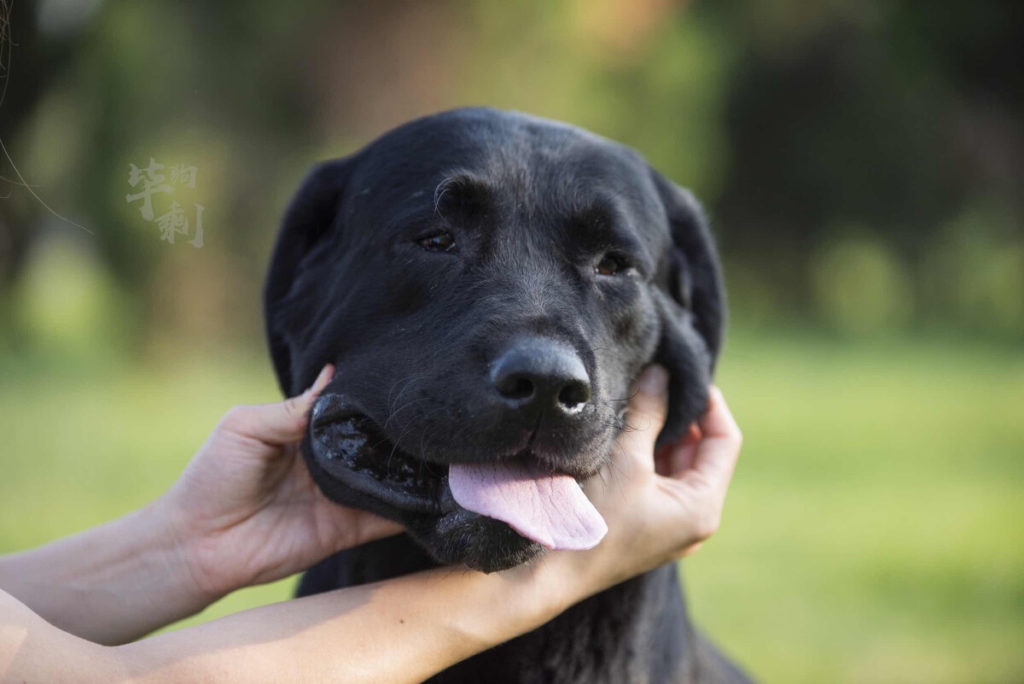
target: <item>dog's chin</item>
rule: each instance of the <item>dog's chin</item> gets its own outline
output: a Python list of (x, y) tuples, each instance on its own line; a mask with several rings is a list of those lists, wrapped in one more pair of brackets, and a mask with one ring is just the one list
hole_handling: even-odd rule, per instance
[(471, 568), (487, 572), (499, 571), (527, 562), (545, 550), (541, 545), (520, 535), (504, 523), (466, 510), (455, 501), (448, 486), (448, 465), (419, 459), (397, 449), (368, 418), (352, 410), (346, 401), (337, 395), (326, 394), (314, 404), (308, 436), (303, 443), (303, 454), (313, 479), (328, 498), (337, 503), (366, 510), (403, 524), (411, 535), (441, 564), (464, 564)]
[(525, 563), (542, 554), (545, 550), (541, 545), (520, 535), (505, 523), (461, 509), (452, 513), (437, 517), (415, 519), (406, 524), (412, 537), (425, 548), (441, 564), (463, 564), (473, 569), (489, 573), (507, 569)]

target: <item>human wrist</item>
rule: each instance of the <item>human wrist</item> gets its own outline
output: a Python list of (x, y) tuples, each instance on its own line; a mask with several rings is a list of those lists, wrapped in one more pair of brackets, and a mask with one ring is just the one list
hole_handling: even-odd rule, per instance
[(581, 601), (672, 559), (659, 560), (652, 558), (642, 539), (650, 535), (650, 531), (633, 526), (630, 534), (624, 534), (614, 527), (596, 547), (586, 550), (562, 550), (549, 552), (538, 561), (542, 576), (540, 583), (550, 594), (544, 599), (558, 613)]
[(0, 568), (0, 580), (7, 591), (49, 622), (72, 634), (103, 644), (125, 643), (201, 610), (209, 601), (197, 593), (184, 565), (176, 543), (169, 533), (159, 506), (151, 504), (105, 524), (7, 558)]
[(146, 519), (145, 524), (155, 539), (153, 552), (163, 558), (168, 588), (183, 605), (187, 604), (197, 612), (240, 587), (210, 580), (195, 561), (204, 542), (204, 536), (195, 525), (190, 524), (188, 512), (167, 493), (138, 512)]
[(490, 648), (537, 628), (554, 618), (572, 604), (572, 599), (567, 596), (568, 585), (561, 566), (548, 563), (545, 557), (535, 561), (491, 574), (468, 570), (461, 581), (466, 583), (461, 592), (464, 596), (476, 596), (477, 600), (466, 603), (468, 610), (455, 618), (467, 643), (475, 643), (474, 652)]
[(569, 608), (603, 588), (600, 578), (600, 572), (595, 571), (593, 552), (567, 551), (550, 551), (530, 563), (506, 571), (524, 585), (518, 595), (523, 598), (528, 616), (535, 622), (534, 627), (549, 621)]

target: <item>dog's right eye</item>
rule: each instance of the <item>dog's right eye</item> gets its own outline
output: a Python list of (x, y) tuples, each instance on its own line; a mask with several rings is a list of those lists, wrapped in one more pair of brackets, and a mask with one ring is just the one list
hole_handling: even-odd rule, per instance
[(456, 245), (455, 239), (449, 231), (441, 231), (416, 240), (417, 243), (426, 250), (436, 252), (449, 252), (455, 249)]

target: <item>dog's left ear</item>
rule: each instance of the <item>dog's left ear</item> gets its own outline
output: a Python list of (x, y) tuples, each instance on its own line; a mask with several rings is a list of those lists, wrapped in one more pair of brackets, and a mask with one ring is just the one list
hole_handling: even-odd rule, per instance
[(726, 314), (725, 294), (718, 257), (703, 210), (692, 193), (670, 181), (651, 168), (651, 175), (664, 209), (672, 240), (670, 250), (660, 274), (656, 300), (661, 320), (661, 336), (655, 360), (667, 368), (671, 376), (668, 418), (658, 441), (672, 441), (683, 435), (689, 424), (704, 410), (707, 400), (707, 390), (722, 343)]
[(332, 237), (340, 232), (342, 219), (339, 210), (353, 165), (353, 156), (320, 163), (308, 174), (286, 210), (271, 258), (264, 286), (264, 315), (268, 344), (280, 387), (286, 396), (292, 396), (301, 391), (312, 378), (298, 377), (305, 371), (294, 367), (295, 360), (292, 348), (293, 321), (286, 319), (289, 312), (299, 317), (309, 313), (303, 308), (315, 304), (311, 301), (316, 295), (312, 282), (300, 282), (300, 275), (306, 271), (306, 281), (310, 281), (314, 269), (305, 268), (314, 261), (324, 257)]

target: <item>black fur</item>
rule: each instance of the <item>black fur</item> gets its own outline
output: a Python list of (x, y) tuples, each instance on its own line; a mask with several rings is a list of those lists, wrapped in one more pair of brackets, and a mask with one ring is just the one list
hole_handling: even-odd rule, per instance
[[(528, 561), (543, 550), (499, 522), (467, 512), (454, 502), (446, 484), (447, 463), (524, 456), (582, 479), (603, 466), (622, 423), (631, 383), (646, 364), (657, 360), (671, 371), (669, 419), (660, 439), (675, 439), (700, 414), (722, 337), (725, 309), (717, 257), (701, 211), (691, 194), (663, 178), (630, 149), (565, 124), (491, 109), (462, 109), (416, 120), (391, 132), (350, 157), (321, 164), (308, 176), (286, 214), (265, 285), (265, 311), (270, 349), (282, 390), (293, 395), (309, 385), (325, 362), (335, 362), (338, 371), (314, 409), (304, 453), (317, 484), (335, 501), (368, 509), (402, 522), (410, 533), (333, 556), (306, 573), (300, 595), (380, 579), (445, 563), (462, 563), (490, 572)], [(673, 565), (666, 566), (586, 600), (543, 628), (453, 667), (432, 682), (606, 682), (737, 681), (744, 677), (692, 631)], [(511, 348), (529, 349), (537, 339), (555, 346), (585, 368), (588, 396), (579, 412), (527, 411), (502, 399), (488, 375), (496, 359)], [(337, 458), (358, 442), (356, 461)]]

